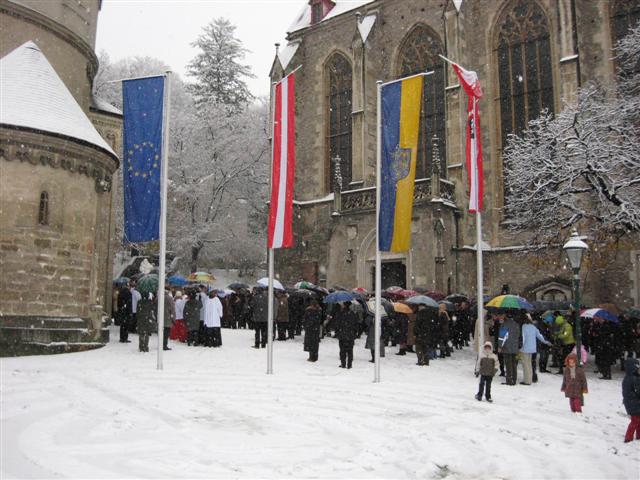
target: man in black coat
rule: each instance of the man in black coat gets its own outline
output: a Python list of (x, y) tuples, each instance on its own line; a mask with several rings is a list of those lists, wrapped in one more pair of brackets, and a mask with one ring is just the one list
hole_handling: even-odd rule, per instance
[(120, 330), (120, 343), (131, 343), (128, 339), (129, 327), (131, 322), (132, 310), (132, 295), (129, 287), (125, 285), (119, 289), (117, 303), (117, 319), (119, 320)]
[(615, 359), (614, 336), (614, 332), (611, 323), (600, 317), (594, 317), (594, 322), (592, 330), (593, 335), (592, 340), (592, 352), (595, 356), (595, 362), (601, 375), (600, 379), (611, 379), (611, 366)]
[[(253, 297), (250, 302), (255, 332), (255, 339), (254, 348), (265, 348), (267, 343), (268, 325), (268, 290), (265, 288), (256, 288)], [(278, 309), (278, 305), (274, 294), (273, 305), (273, 316), (274, 322), (277, 317)]]
[(338, 310), (333, 318), (336, 335), (339, 341), (341, 368), (352, 368), (354, 343), (358, 333), (358, 320), (356, 315), (349, 307), (348, 303), (340, 303)]

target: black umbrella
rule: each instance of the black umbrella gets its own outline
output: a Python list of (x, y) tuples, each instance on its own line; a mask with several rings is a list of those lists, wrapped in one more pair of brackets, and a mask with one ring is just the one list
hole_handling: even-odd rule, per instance
[(241, 282), (235, 282), (233, 283), (228, 285), (227, 287), (230, 289), (236, 290), (239, 289), (249, 289), (250, 287), (249, 285)]
[(460, 293), (455, 293), (449, 295), (445, 297), (445, 300), (450, 302), (455, 303), (469, 302), (469, 298), (467, 295)]
[(640, 319), (640, 307), (633, 307), (627, 312), (630, 318), (639, 319)]

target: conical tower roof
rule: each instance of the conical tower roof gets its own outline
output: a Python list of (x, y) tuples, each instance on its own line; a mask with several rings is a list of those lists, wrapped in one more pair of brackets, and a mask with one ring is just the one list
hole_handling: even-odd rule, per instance
[(29, 41), (12, 51), (0, 60), (0, 124), (18, 127), (56, 134), (86, 142), (100, 148), (117, 158), (117, 156), (96, 129), (35, 42)]

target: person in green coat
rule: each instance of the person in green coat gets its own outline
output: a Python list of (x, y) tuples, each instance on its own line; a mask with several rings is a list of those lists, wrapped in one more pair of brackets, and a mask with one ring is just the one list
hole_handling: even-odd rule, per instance
[(155, 328), (157, 320), (156, 316), (157, 309), (155, 297), (151, 294), (142, 297), (138, 303), (137, 308), (137, 329), (139, 336), (139, 352), (149, 352), (149, 337)]
[(559, 346), (561, 353), (560, 358), (558, 363), (561, 365), (559, 368), (558, 374), (563, 374), (562, 366), (566, 358), (571, 352), (575, 345), (575, 341), (573, 333), (573, 327), (562, 315), (558, 315), (555, 320), (556, 327), (555, 338), (555, 343)]

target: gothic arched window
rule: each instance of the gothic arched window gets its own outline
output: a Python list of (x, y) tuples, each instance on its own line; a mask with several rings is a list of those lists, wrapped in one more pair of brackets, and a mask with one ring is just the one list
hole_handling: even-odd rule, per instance
[(420, 129), (416, 170), (416, 178), (423, 178), (431, 176), (433, 161), (433, 150), (430, 145), (434, 135), (438, 136), (440, 151), (440, 176), (446, 176), (446, 147), (445, 124), (445, 74), (442, 60), (437, 56), (443, 52), (440, 41), (423, 26), (417, 26), (408, 35), (403, 42), (399, 55), (399, 71), (401, 78), (422, 72), (428, 71), (432, 73), (424, 77), (422, 104), (420, 119)]
[(39, 207), (38, 214), (38, 225), (49, 225), (49, 196), (48, 192), (44, 191), (40, 195)]
[(552, 71), (549, 26), (545, 14), (534, 0), (516, 0), (503, 15), (498, 25), (498, 44), (497, 48), (500, 94), (501, 133), (502, 145), (505, 145), (509, 134), (519, 134), (526, 128), (529, 121), (538, 117), (543, 109), (554, 112)]
[(326, 164), (327, 184), (332, 192), (336, 190), (336, 167), (339, 163), (340, 168), (341, 184), (346, 186), (351, 182), (352, 176), (352, 68), (350, 63), (342, 54), (334, 53), (325, 66), (325, 74), (327, 81), (327, 111), (328, 123), (326, 143), (328, 156)]
[[(612, 2), (611, 7), (611, 15), (610, 19), (612, 44), (615, 47), (618, 42), (629, 33), (630, 29), (636, 26), (640, 20), (640, 0), (617, 0)], [(640, 72), (640, 60), (639, 58), (634, 67), (626, 68), (619, 73), (623, 76), (627, 76)]]

